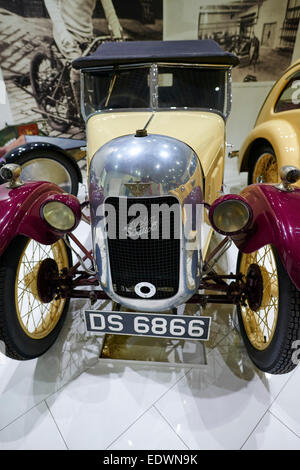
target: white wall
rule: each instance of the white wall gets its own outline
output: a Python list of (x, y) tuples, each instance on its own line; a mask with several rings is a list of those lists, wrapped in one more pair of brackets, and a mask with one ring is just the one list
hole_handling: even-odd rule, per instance
[(198, 25), (199, 7), (203, 1), (199, 0), (163, 0), (163, 15), (164, 19), (163, 24), (163, 40), (186, 39), (198, 39)]
[(232, 111), (227, 123), (227, 142), (233, 144), (235, 149), (239, 149), (244, 140), (254, 126), (258, 113), (265, 99), (273, 84), (273, 82), (264, 82), (242, 83), (237, 82), (233, 84), (232, 91)]

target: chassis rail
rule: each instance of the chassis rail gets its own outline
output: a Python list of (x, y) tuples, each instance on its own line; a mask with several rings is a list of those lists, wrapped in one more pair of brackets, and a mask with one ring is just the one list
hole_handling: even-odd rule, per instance
[[(110, 300), (110, 298), (100, 287), (99, 282), (94, 272), (84, 267), (84, 261), (89, 260), (93, 264), (92, 252), (87, 250), (72, 233), (69, 236), (76, 245), (80, 248), (84, 255), (69, 271), (63, 272), (57, 277), (50, 279), (56, 294), (56, 298), (73, 298), (90, 299), (92, 304), (98, 300)], [(222, 275), (217, 273), (210, 267), (209, 271), (205, 276), (205, 271), (198, 287), (199, 293), (192, 296), (186, 303), (194, 304), (198, 304), (204, 307), (209, 303), (216, 304), (220, 304), (237, 305), (244, 302), (249, 287), (242, 274), (236, 274)], [(229, 241), (226, 237), (207, 259), (204, 265), (209, 266), (208, 261), (211, 262), (214, 257), (219, 258), (220, 251), (224, 250), (224, 245)], [(89, 287), (93, 289), (79, 289), (83, 287)], [(80, 256), (73, 250), (78, 257)], [(199, 292), (204, 291), (204, 293)]]

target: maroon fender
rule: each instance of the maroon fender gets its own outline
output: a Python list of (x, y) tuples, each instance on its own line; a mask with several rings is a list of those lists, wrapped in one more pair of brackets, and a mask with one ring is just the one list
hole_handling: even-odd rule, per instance
[(0, 185), (0, 255), (4, 252), (6, 248), (15, 236), (20, 235), (24, 235), (46, 245), (56, 242), (63, 234), (53, 230), (42, 218), (40, 214), (40, 210), (43, 203), (47, 201), (57, 200), (63, 202), (72, 208), (76, 217), (76, 222), (72, 230), (77, 226), (80, 220), (80, 204), (75, 196), (68, 194), (64, 194), (60, 187), (52, 183), (44, 182), (28, 182), (17, 188), (8, 188), (7, 183)]
[(250, 253), (259, 249), (268, 244), (271, 244), (275, 246), (286, 269), (290, 277), (300, 291), (300, 189), (295, 188), (295, 191), (291, 192), (280, 191), (272, 185), (264, 184), (255, 184), (248, 187), (241, 192), (241, 195), (249, 205), (253, 212), (253, 217), (250, 226), (244, 231), (232, 237), (233, 241), (240, 250), (245, 253)]

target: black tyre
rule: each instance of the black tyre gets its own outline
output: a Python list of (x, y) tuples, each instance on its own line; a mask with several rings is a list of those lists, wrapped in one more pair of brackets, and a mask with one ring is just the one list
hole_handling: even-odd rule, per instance
[[(80, 170), (76, 168), (77, 163), (60, 153), (50, 149), (40, 148), (41, 149), (31, 150), (23, 154), (19, 158), (14, 157), (13, 163), (17, 163), (22, 167), (21, 180), (24, 181), (47, 181), (55, 183), (62, 188), (65, 192), (77, 195), (78, 191)], [(8, 158), (7, 162), (12, 163)]]
[(276, 183), (279, 181), (278, 172), (278, 166), (275, 153), (272, 147), (267, 144), (257, 148), (250, 156), (248, 178), (248, 185), (253, 184), (258, 182), (271, 183)]
[(248, 298), (245, 305), (238, 306), (237, 310), (241, 334), (251, 360), (261, 371), (273, 374), (282, 374), (290, 372), (296, 367), (297, 362), (292, 355), (297, 351), (295, 342), (300, 338), (300, 293), (290, 279), (275, 248), (269, 245), (251, 254), (239, 254), (237, 266), (237, 272), (244, 274), (250, 287)]
[[(33, 94), (40, 109), (45, 112), (45, 116), (53, 129), (63, 133), (69, 129), (71, 124), (67, 119), (70, 113), (69, 108), (69, 102), (68, 97), (62, 89), (56, 90), (58, 79), (63, 66), (59, 60), (54, 61), (45, 51), (39, 51), (32, 58), (30, 66), (30, 80)], [(50, 116), (47, 114), (57, 115), (57, 117)], [(53, 97), (52, 101), (49, 97)], [(61, 115), (63, 119), (59, 119)], [(54, 98), (54, 93), (56, 94)]]
[(49, 276), (59, 272), (63, 269), (71, 266), (71, 253), (64, 241), (60, 240), (53, 245), (49, 246), (42, 245), (24, 236), (18, 236), (13, 240), (0, 259), (0, 338), (5, 344), (5, 354), (9, 357), (19, 360), (27, 360), (35, 358), (45, 353), (56, 340), (63, 325), (68, 309), (69, 301), (64, 299), (55, 300), (55, 294), (47, 290), (49, 285)]

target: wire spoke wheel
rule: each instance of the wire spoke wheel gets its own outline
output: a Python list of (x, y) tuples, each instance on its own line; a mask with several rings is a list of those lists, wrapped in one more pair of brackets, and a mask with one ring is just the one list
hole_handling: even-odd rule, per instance
[(253, 149), (250, 154), (249, 159), (248, 170), (249, 168), (248, 177), (248, 184), (264, 183), (268, 183), (275, 184), (279, 182), (278, 162), (274, 151), (270, 144), (266, 144), (262, 145), (258, 147)]
[(291, 280), (285, 268), (275, 247), (268, 245), (251, 254), (239, 253), (236, 272), (243, 274), (245, 285), (245, 297), (237, 308), (240, 332), (250, 358), (261, 371), (276, 374), (282, 374), (292, 371), (296, 366), (298, 362), (294, 359), (295, 343), (300, 337), (300, 293)]
[[(261, 301), (256, 311), (252, 310), (248, 300), (245, 306), (241, 306), (241, 312), (243, 321), (249, 340), (254, 347), (259, 350), (265, 350), (270, 344), (274, 335), (278, 317), (279, 297), (278, 275), (276, 261), (271, 246), (269, 245), (251, 254), (244, 254), (241, 259), (240, 270), (246, 277), (252, 265), (258, 266), (260, 271), (262, 281), (261, 286)], [(259, 292), (254, 293), (259, 295)]]
[(278, 167), (277, 163), (276, 158), (272, 153), (263, 153), (258, 159), (254, 167), (253, 176), (253, 183), (261, 182), (268, 183), (276, 183), (279, 181), (278, 172)]
[(30, 80), (33, 94), (40, 109), (44, 111), (52, 128), (61, 132), (68, 130), (71, 124), (68, 120), (70, 107), (70, 98), (66, 92), (65, 86), (59, 82), (68, 83), (69, 79), (67, 77), (63, 80), (60, 74), (63, 73), (63, 64), (59, 59), (52, 57), (45, 51), (38, 51), (33, 57), (30, 64)]
[(53, 80), (55, 74), (52, 68), (50, 59), (49, 58), (45, 56), (43, 60), (42, 59), (39, 65), (39, 68), (36, 74), (36, 84), (41, 94), (44, 90), (44, 92), (48, 93), (48, 87), (52, 85), (51, 84)]
[(38, 277), (41, 265), (43, 260), (50, 259), (55, 260), (59, 271), (64, 267), (68, 266), (68, 260), (66, 251), (62, 239), (50, 246), (42, 245), (33, 240), (29, 240), (24, 249), (22, 256), (20, 257), (15, 284), (15, 300), (18, 319), (22, 328), (28, 336), (34, 339), (38, 339), (45, 338), (55, 327), (63, 311), (66, 301), (65, 299), (52, 300), (51, 302), (45, 303), (41, 300), (38, 285)]
[(24, 236), (17, 236), (8, 247), (0, 259), (0, 340), (4, 341), (6, 349), (5, 354), (13, 359), (26, 360), (38, 357), (46, 352), (56, 340), (65, 320), (70, 300), (59, 297), (59, 286), (61, 282), (65, 283), (64, 273), (72, 266), (72, 259), (70, 250), (62, 238), (52, 245), (44, 245)]

